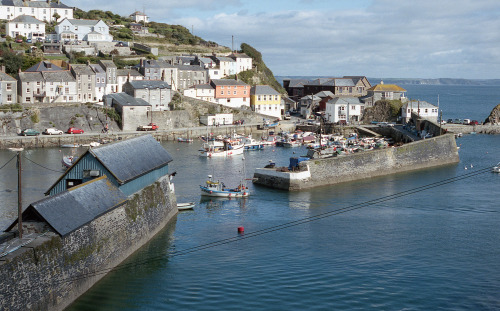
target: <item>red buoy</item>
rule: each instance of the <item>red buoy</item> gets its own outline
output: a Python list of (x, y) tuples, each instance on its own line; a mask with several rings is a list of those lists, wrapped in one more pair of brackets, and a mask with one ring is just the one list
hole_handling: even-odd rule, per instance
[(244, 228), (245, 227), (241, 226), (239, 227), (238, 228), (238, 233), (243, 233), (244, 232)]

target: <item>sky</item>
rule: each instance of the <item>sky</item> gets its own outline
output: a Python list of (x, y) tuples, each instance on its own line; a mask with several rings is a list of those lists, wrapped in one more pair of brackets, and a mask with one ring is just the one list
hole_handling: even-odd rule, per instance
[(98, 9), (126, 16), (137, 10), (144, 11), (152, 21), (184, 26), (203, 39), (230, 47), (234, 35), (234, 48), (238, 49), (241, 43), (247, 43), (261, 52), (266, 64), (276, 76), (321, 76), (340, 77), (346, 75), (361, 75), (369, 77), (394, 78), (441, 78), (500, 79), (500, 1), (496, 0), (269, 0), (160, 0), (108, 0), (104, 3), (99, 0), (62, 0), (65, 4), (85, 10)]

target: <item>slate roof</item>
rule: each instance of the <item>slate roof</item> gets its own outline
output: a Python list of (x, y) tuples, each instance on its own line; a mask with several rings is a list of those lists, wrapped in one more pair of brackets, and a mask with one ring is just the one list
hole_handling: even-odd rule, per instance
[(166, 82), (158, 80), (135, 80), (133, 81), (129, 81), (129, 82), (134, 89), (147, 89), (145, 88), (152, 89), (158, 89), (156, 88), (165, 89), (165, 88), (169, 89), (172, 87)]
[(35, 1), (13, 0), (0, 0), (0, 4), (3, 6), (8, 6), (25, 7), (29, 7), (50, 8), (59, 8), (72, 9), (72, 8), (60, 2), (59, 3), (55, 2), (39, 1)]
[[(65, 236), (78, 229), (111, 210), (127, 202), (127, 196), (108, 180), (105, 175), (77, 186), (53, 196), (48, 197), (33, 203), (27, 208), (23, 215), (33, 214), (39, 216), (45, 221), (61, 236)], [(17, 219), (9, 228), (10, 229), (17, 223)]]
[(175, 65), (174, 67), (178, 68), (179, 71), (206, 71), (206, 69), (197, 65)]
[(221, 56), (216, 57), (217, 60), (221, 62), (235, 62), (235, 60), (233, 58)]
[(9, 75), (4, 72), (0, 71), (0, 81), (9, 82), (13, 82), (17, 81), (16, 79)]
[(330, 97), (332, 98), (336, 96), (330, 91), (322, 91), (314, 95), (322, 98)]
[(73, 70), (76, 74), (85, 75), (95, 75), (95, 73), (89, 65), (83, 64), (72, 64), (71, 66)]
[(50, 62), (46, 61), (42, 61), (25, 70), (24, 72), (34, 72), (53, 71), (60, 71), (65, 70), (60, 67), (55, 65)]
[(252, 58), (244, 53), (234, 53), (230, 56), (237, 58)]
[(42, 72), (43, 78), (48, 82), (76, 82), (75, 78), (72, 75), (69, 71), (49, 72), (51, 71), (47, 72)]
[(41, 72), (22, 72), (20, 73), (19, 74), (19, 79), (22, 83), (24, 82), (28, 82), (43, 81), (43, 77)]
[(173, 68), (173, 66), (165, 61), (161, 60), (144, 60), (142, 63), (144, 68)]
[(113, 94), (108, 94), (104, 97), (111, 98), (117, 102), (114, 103), (120, 106), (151, 106), (151, 104), (140, 98), (136, 98), (128, 94), (124, 93), (111, 93)]
[(253, 87), (252, 86), (250, 93), (252, 95), (280, 95), (280, 93), (275, 90), (271, 87), (267, 85), (257, 85)]
[(120, 183), (125, 183), (166, 165), (173, 160), (172, 156), (150, 135), (146, 135), (90, 149), (88, 152), (98, 159), (114, 176)]
[(329, 104), (343, 104), (348, 105), (346, 104), (354, 105), (354, 104), (358, 105), (362, 103), (358, 97), (348, 96), (346, 97), (336, 97), (332, 99), (327, 102)]
[(406, 92), (406, 90), (399, 86), (394, 84), (378, 84), (368, 89), (368, 91), (381, 92), (385, 92), (389, 91), (396, 92)]
[(403, 105), (403, 109), (408, 109), (406, 108), (411, 107), (415, 109), (419, 107), (420, 109), (425, 108), (432, 108), (430, 109), (438, 108), (438, 107), (425, 101), (411, 100)]
[(212, 79), (211, 82), (213, 84), (216, 86), (225, 86), (229, 85), (233, 86), (236, 85), (240, 85), (247, 86), (247, 84), (240, 80), (228, 79)]
[(134, 69), (117, 69), (116, 74), (118, 76), (128, 76), (130, 73), (130, 76), (144, 76), (141, 73)]
[(116, 64), (111, 60), (100, 60), (100, 61), (104, 66), (108, 67), (117, 68)]
[(209, 84), (197, 84), (199, 85), (194, 85), (189, 88), (196, 89), (205, 89), (214, 90), (214, 88)]
[(290, 79), (289, 87), (295, 87), (293, 88), (302, 87), (306, 84), (309, 84), (310, 82), (309, 80), (303, 79)]
[(28, 15), (23, 15), (19, 16), (8, 22), (11, 23), (20, 23), (37, 24), (45, 24), (44, 22), (39, 20), (32, 16)]
[(337, 78), (339, 79), (334, 79), (335, 86), (344, 87), (352, 87), (356, 85), (352, 79), (341, 78)]
[(76, 19), (65, 19), (68, 20), (72, 25), (77, 26), (93, 26), (97, 24), (100, 20), (94, 20)]

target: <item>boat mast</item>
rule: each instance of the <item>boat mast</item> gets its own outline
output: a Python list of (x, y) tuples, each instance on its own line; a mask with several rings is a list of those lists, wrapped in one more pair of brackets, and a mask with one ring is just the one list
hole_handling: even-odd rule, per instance
[(21, 151), (18, 151), (17, 156), (18, 179), (18, 224), (19, 238), (21, 239), (23, 234), (22, 221), (22, 191), (21, 184), (22, 184), (21, 180), (22, 174)]

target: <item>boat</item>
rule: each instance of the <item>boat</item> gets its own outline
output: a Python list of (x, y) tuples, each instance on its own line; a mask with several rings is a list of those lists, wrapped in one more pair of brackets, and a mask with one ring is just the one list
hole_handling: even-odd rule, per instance
[(22, 147), (11, 147), (7, 149), (14, 152), (20, 152), (24, 150), (24, 148)]
[(202, 147), (199, 151), (199, 155), (205, 157), (223, 157), (241, 154), (243, 154), (244, 149), (244, 145), (241, 141), (237, 140), (229, 140), (228, 139), (221, 141), (213, 141), (206, 143), (204, 143)]
[(252, 138), (251, 135), (243, 139), (244, 149), (247, 150), (260, 150), (264, 149), (264, 143), (260, 142), (255, 139)]
[(182, 142), (187, 143), (193, 142), (193, 139), (190, 139), (179, 137), (177, 139), (178, 142)]
[(299, 141), (292, 140), (288, 140), (288, 141), (283, 142), (283, 147), (290, 148), (298, 147), (302, 145), (301, 144)]
[(67, 168), (71, 167), (73, 164), (78, 158), (77, 156), (64, 156), (62, 160), (62, 165)]
[(85, 144), (79, 145), (82, 147), (96, 147), (100, 146), (100, 143), (98, 142), (90, 142), (89, 144)]
[(208, 179), (205, 185), (200, 185), (201, 193), (202, 196), (221, 197), (233, 198), (249, 197), (250, 193), (247, 187), (241, 182), (236, 188), (230, 188), (225, 186), (224, 183), (218, 180), (217, 181), (213, 180), (212, 175), (208, 175)]
[(82, 146), (79, 144), (74, 143), (72, 144), (64, 144), (60, 146), (63, 148), (78, 148)]
[(179, 211), (188, 210), (192, 210), (194, 208), (195, 204), (195, 202), (188, 202), (186, 203), (177, 203), (177, 207)]
[(492, 171), (496, 173), (500, 173), (500, 162), (494, 167), (493, 167)]

